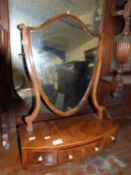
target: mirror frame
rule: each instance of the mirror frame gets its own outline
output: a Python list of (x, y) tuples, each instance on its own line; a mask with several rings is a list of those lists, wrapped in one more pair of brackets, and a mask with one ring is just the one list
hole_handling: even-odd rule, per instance
[[(97, 90), (100, 73), (102, 62), (102, 49), (104, 33), (100, 34), (96, 33), (89, 29), (87, 25), (82, 22), (79, 18), (73, 15), (69, 14), (60, 14), (62, 15), (55, 16), (48, 20), (48, 21), (41, 25), (36, 27), (26, 26), (22, 23), (23, 24), (18, 25), (18, 27), (21, 31), (22, 37), (23, 43), (22, 41), (25, 57), (25, 59), (27, 67), (33, 86), (33, 92), (35, 95), (36, 104), (31, 114), (27, 115), (25, 118), (26, 124), (27, 122), (27, 127), (28, 131), (32, 131), (33, 130), (32, 123), (35, 119), (37, 116), (40, 109), (41, 101), (40, 97), (42, 97), (42, 98), (49, 109), (54, 113), (62, 117), (72, 116), (73, 115), (77, 113), (83, 106), (87, 101), (90, 92), (93, 100), (93, 103), (96, 108), (98, 112), (98, 117), (102, 119), (104, 108), (104, 107), (99, 104), (97, 98)], [(47, 28), (52, 24), (63, 18), (69, 18), (73, 19), (79, 23), (84, 30), (84, 31), (89, 33), (91, 35), (98, 38), (99, 39), (98, 44), (98, 56), (95, 65), (94, 71), (90, 81), (89, 85), (86, 90), (84, 95), (78, 105), (71, 110), (72, 111), (63, 112), (57, 109), (49, 100), (47, 96), (42, 88), (41, 84), (37, 76), (37, 72), (36, 71), (34, 62), (33, 57), (31, 41), (31, 37), (30, 33), (33, 31), (38, 31), (43, 30)]]

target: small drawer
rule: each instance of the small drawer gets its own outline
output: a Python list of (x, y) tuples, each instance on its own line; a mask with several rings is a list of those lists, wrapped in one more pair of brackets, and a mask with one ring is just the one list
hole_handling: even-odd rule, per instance
[(94, 143), (93, 143), (86, 145), (76, 147), (68, 149), (62, 150), (59, 151), (58, 156), (58, 163), (68, 162), (69, 161), (78, 160), (87, 156), (89, 156), (95, 154), (97, 152), (98, 152), (103, 149), (103, 140), (99, 140), (97, 141)]
[(43, 163), (45, 165), (55, 165), (57, 162), (57, 153), (55, 152), (27, 152), (27, 162), (30, 164), (36, 164)]

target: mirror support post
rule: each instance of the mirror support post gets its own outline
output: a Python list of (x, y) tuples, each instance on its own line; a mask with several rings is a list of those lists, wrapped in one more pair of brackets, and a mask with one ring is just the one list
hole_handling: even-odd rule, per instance
[(93, 88), (91, 96), (92, 96), (93, 103), (94, 105), (97, 110), (97, 115), (99, 119), (102, 119), (103, 117), (103, 113), (105, 109), (104, 107), (100, 105), (97, 99), (97, 94), (98, 84), (100, 76), (101, 69), (102, 65), (102, 58), (103, 44), (104, 34), (103, 32), (100, 36), (100, 38), (98, 48), (98, 56), (96, 66), (95, 74), (93, 82), (94, 82), (93, 84)]
[(29, 48), (30, 46), (30, 44), (27, 39), (27, 34), (28, 28), (25, 28), (27, 27), (23, 24), (21, 24), (17, 27), (22, 31), (23, 35), (23, 44), (24, 48), (22, 49), (24, 49), (26, 62), (28, 68), (29, 74), (30, 77), (33, 85), (33, 92), (34, 90), (36, 104), (34, 108), (32, 113), (29, 115), (23, 116), (25, 117), (24, 120), (26, 121), (27, 125), (27, 130), (28, 132), (32, 132), (33, 131), (33, 127), (32, 124), (35, 119), (37, 116), (39, 112), (40, 108), (40, 97), (39, 88), (37, 84), (37, 79), (33, 70), (32, 60), (31, 60), (32, 58), (30, 53), (29, 52), (28, 46)]

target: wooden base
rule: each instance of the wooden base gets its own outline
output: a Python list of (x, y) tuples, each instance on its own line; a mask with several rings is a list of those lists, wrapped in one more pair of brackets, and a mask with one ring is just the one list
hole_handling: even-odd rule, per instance
[(116, 137), (115, 137), (117, 129), (118, 129), (118, 125), (112, 121), (108, 119), (103, 119), (101, 120), (95, 117), (95, 113), (90, 115), (86, 115), (77, 117), (67, 118), (37, 123), (33, 124), (34, 129), (32, 133), (28, 133), (25, 125), (19, 127), (19, 132), (20, 144), (22, 160), (23, 168), (28, 168), (30, 165), (43, 163), (45, 165), (55, 165), (74, 160), (77, 160), (87, 156), (89, 156), (98, 152), (105, 148), (108, 144), (114, 141)]

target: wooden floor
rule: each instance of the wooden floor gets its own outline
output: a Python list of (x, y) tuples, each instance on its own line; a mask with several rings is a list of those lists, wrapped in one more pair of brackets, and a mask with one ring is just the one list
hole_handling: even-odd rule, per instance
[(120, 129), (119, 130), (116, 144), (110, 146), (105, 150), (101, 153), (96, 156), (89, 157), (80, 161), (70, 163), (62, 164), (64, 165), (54, 167), (46, 168), (42, 166), (36, 166), (31, 169), (24, 171), (21, 167), (17, 142), (17, 133), (15, 129), (11, 129), (9, 137), (10, 141), (10, 147), (8, 150), (4, 150), (0, 144), (0, 175), (131, 175), (131, 109), (128, 109), (125, 107), (121, 108), (118, 108), (109, 112), (111, 113), (113, 119), (117, 120), (120, 125)]

